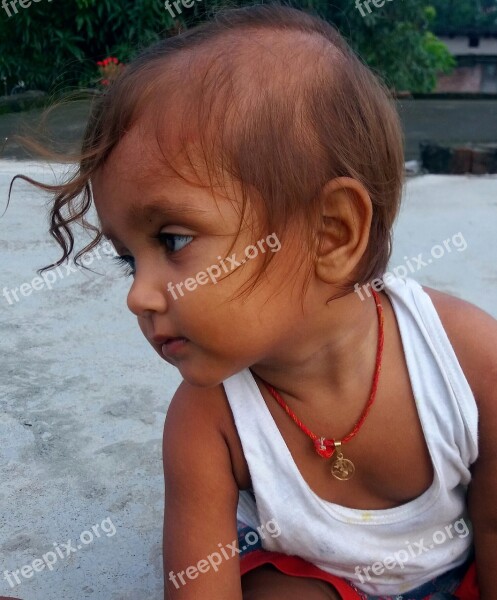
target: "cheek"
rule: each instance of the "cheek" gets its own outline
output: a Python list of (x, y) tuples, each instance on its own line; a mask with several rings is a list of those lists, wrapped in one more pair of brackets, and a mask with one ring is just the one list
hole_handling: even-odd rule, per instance
[(139, 317), (137, 317), (137, 322), (140, 329), (144, 336), (147, 337), (147, 332), (145, 323), (143, 319)]
[(229, 278), (224, 280), (213, 271), (211, 277), (205, 270), (193, 276), (187, 277), (183, 280), (169, 281), (167, 287), (167, 299), (169, 308), (178, 313), (189, 314), (196, 320), (208, 319), (207, 314), (218, 313), (224, 313), (229, 309), (235, 290)]

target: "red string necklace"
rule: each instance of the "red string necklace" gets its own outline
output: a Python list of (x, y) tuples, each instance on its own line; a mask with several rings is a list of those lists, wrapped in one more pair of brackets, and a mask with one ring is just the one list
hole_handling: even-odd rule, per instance
[(332, 465), (331, 472), (334, 477), (341, 480), (346, 480), (351, 478), (355, 471), (354, 464), (348, 459), (344, 458), (342, 451), (343, 444), (347, 443), (359, 432), (367, 417), (375, 399), (377, 390), (382, 361), (384, 340), (384, 322), (383, 309), (380, 297), (374, 290), (371, 290), (376, 304), (379, 327), (375, 370), (369, 399), (359, 419), (352, 429), (342, 440), (326, 439), (323, 437), (319, 437), (308, 429), (298, 418), (284, 401), (276, 389), (266, 382), (261, 379), (264, 384), (271, 394), (298, 426), (303, 431), (313, 440), (316, 452), (322, 457), (327, 459), (332, 457), (336, 449), (337, 453), (336, 458)]

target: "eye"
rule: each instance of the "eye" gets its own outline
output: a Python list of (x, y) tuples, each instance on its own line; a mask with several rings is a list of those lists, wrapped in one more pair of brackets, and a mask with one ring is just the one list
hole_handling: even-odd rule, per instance
[[(187, 241), (192, 240), (193, 236), (189, 235), (169, 233), (161, 232), (157, 237), (162, 244), (164, 244), (168, 253), (174, 254), (178, 252), (191, 242)], [(175, 241), (180, 239), (180, 248), (177, 248)], [(173, 248), (168, 247), (172, 243)]]
[(124, 266), (125, 276), (127, 277), (136, 275), (135, 274), (134, 258), (128, 255), (121, 256), (114, 256), (113, 259), (117, 261), (120, 265)]

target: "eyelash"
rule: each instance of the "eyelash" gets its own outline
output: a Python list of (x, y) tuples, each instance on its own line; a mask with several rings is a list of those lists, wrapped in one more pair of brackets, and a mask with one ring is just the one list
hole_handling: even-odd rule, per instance
[[(134, 257), (127, 255), (117, 256), (113, 257), (117, 262), (125, 268), (125, 273), (123, 274), (127, 277), (134, 276), (136, 272), (134, 266)], [(176, 254), (181, 251), (181, 249), (175, 252), (168, 249), (167, 244), (170, 238), (189, 238), (193, 239), (193, 236), (182, 234), (164, 233), (160, 233), (153, 238), (159, 240), (159, 242), (165, 246), (166, 254)]]
[(118, 263), (124, 267), (124, 276), (128, 277), (135, 274), (134, 266), (133, 265), (134, 261), (132, 257), (124, 255), (122, 256), (116, 256), (112, 258), (118, 262)]

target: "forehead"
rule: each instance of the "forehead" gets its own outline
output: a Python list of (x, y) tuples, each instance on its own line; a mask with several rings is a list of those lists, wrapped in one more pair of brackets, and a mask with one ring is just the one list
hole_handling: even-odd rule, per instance
[(160, 161), (160, 150), (156, 139), (152, 132), (143, 124), (137, 123), (125, 134), (113, 149), (103, 165), (97, 171), (92, 179), (93, 186), (99, 188), (105, 188), (109, 186), (111, 181), (113, 187), (123, 185), (148, 185), (159, 180), (174, 176), (174, 172), (168, 167), (166, 161)]
[(228, 187), (210, 189), (202, 166), (199, 162), (194, 169), (185, 161), (175, 160), (172, 167), (168, 165), (169, 156), (165, 157), (158, 145), (155, 134), (141, 127), (135, 127), (128, 132), (114, 149), (104, 165), (96, 171), (91, 181), (92, 192), (100, 228), (104, 236), (119, 240), (118, 230), (144, 226), (158, 216), (170, 219), (181, 217), (189, 218), (204, 217), (215, 214), (226, 216), (225, 202), (221, 210), (218, 200), (229, 199), (231, 203), (231, 210), (238, 206), (236, 185), (230, 179)]

